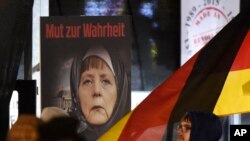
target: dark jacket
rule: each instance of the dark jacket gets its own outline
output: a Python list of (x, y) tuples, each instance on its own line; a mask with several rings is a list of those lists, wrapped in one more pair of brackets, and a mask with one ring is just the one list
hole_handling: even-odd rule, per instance
[(220, 138), (222, 134), (222, 127), (221, 123), (219, 119), (216, 115), (208, 113), (192, 111), (188, 113), (188, 116), (191, 121), (192, 125), (191, 130), (190, 141), (219, 141)]

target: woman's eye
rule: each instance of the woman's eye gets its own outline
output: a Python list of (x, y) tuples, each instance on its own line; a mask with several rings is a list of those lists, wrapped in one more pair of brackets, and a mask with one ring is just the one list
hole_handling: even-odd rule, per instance
[(83, 83), (83, 85), (89, 85), (93, 82), (90, 80), (84, 80)]
[(112, 83), (107, 79), (105, 79), (101, 82), (105, 85), (110, 85)]

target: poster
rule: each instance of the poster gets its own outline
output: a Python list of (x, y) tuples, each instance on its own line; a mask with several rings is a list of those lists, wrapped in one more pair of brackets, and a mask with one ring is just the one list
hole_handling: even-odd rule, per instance
[(207, 43), (229, 22), (239, 13), (240, 5), (240, 0), (182, 0), (181, 3), (181, 66), (190, 58)]
[(76, 118), (81, 122), (78, 131), (80, 136), (87, 140), (95, 140), (112, 126), (116, 122), (131, 110), (131, 91), (130, 52), (132, 45), (132, 41), (130, 20), (130, 16), (74, 16), (64, 17), (56, 16), (54, 17), (41, 17), (41, 105), (42, 109), (46, 108), (55, 107), (67, 114)]

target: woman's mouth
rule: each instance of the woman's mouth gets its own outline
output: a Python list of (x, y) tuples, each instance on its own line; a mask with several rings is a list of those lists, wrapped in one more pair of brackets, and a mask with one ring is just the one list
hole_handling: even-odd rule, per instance
[(99, 105), (96, 105), (92, 107), (91, 110), (97, 110), (101, 108), (102, 110), (103, 108), (103, 107)]

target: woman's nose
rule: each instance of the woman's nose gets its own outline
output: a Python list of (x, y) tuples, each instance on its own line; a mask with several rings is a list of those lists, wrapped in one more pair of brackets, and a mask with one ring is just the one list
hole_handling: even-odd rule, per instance
[(97, 97), (101, 96), (101, 84), (97, 82), (94, 84), (94, 90), (93, 97)]

